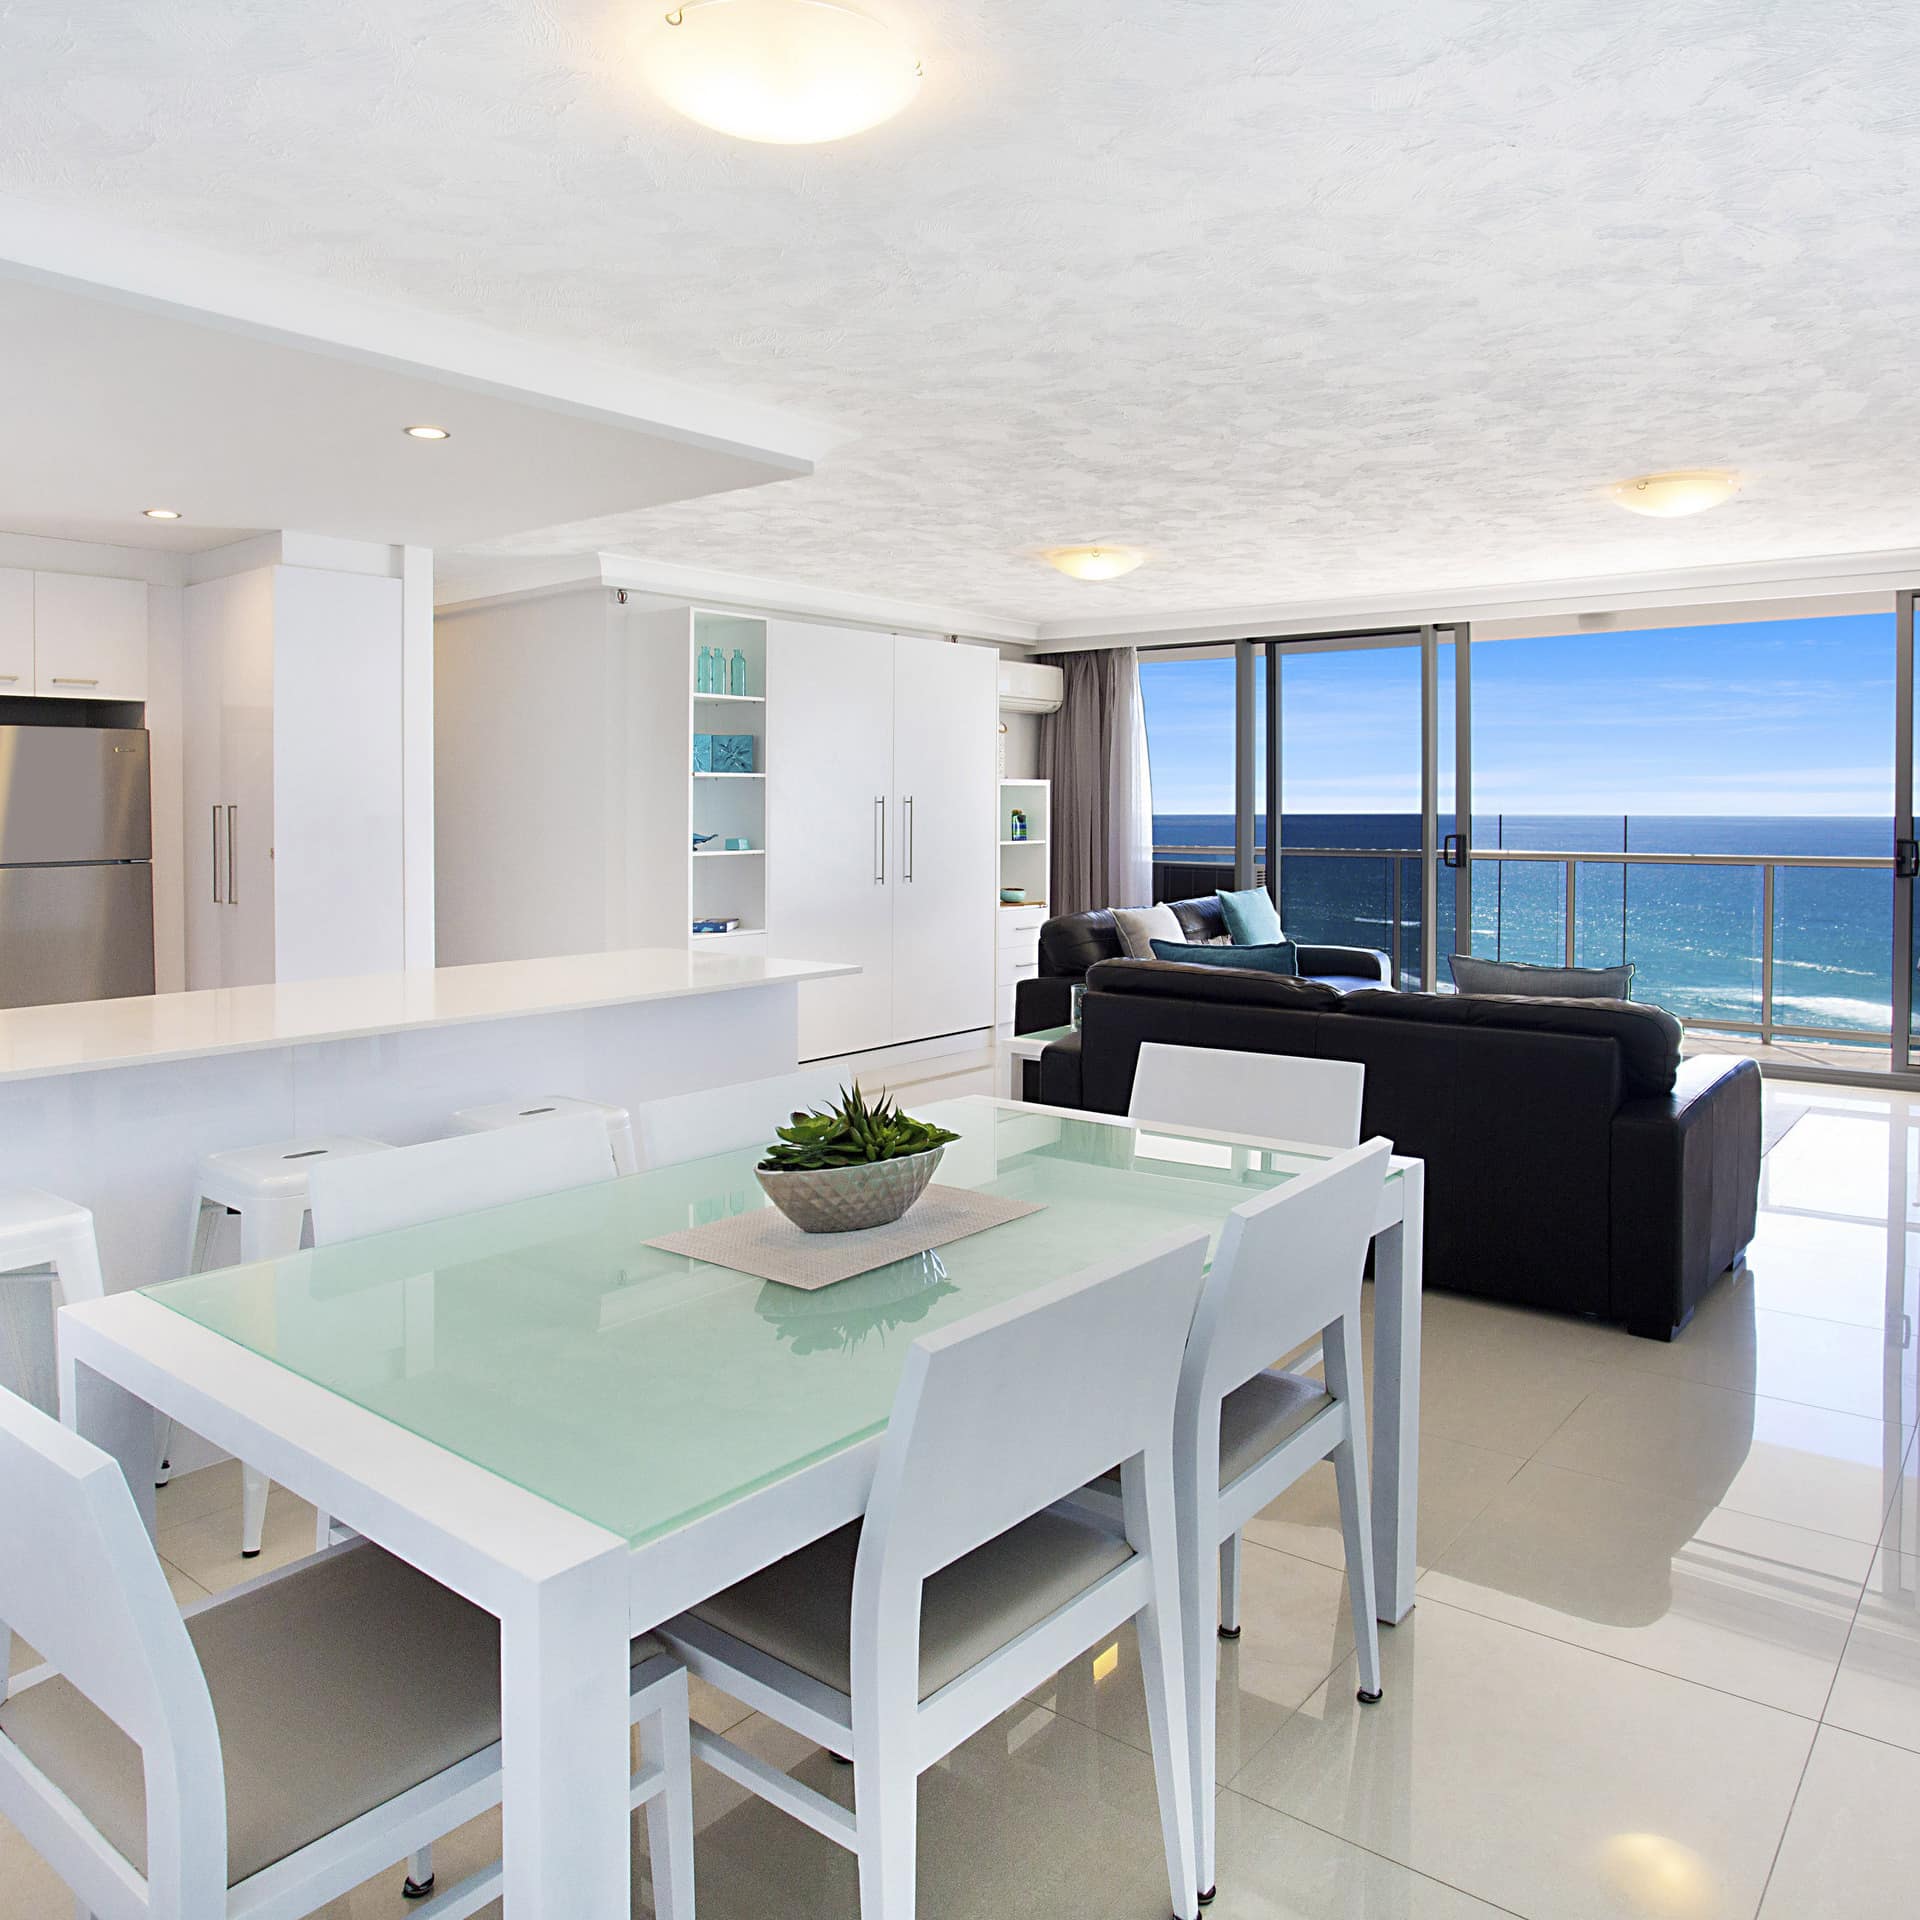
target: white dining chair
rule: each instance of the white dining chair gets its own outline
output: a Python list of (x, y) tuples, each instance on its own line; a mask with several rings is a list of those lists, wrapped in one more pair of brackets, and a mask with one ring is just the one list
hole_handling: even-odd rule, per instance
[[(327, 1906), (382, 1868), (499, 1802), (498, 1625), (490, 1616), (376, 1549), (358, 1543), (278, 1571), (181, 1616), (116, 1461), (14, 1396), (0, 1392), (0, 1810), (73, 1891), (81, 1919), (292, 1920)], [(497, 1860), (437, 1897), (433, 1920), (460, 1920), (500, 1895)], [(6, 1680), (8, 1641), (17, 1629), (47, 1664)]]
[[(862, 1920), (910, 1920), (914, 1912), (918, 1775), (1130, 1618), (1137, 1624), (1174, 1913), (1182, 1920), (1198, 1915), (1194, 1825), (1175, 1572), (1172, 1431), (1179, 1368), (1202, 1276), (1204, 1234), (1163, 1238), (1126, 1265), (1084, 1272), (920, 1338), (908, 1352), (864, 1518), (755, 1574), (660, 1629), (689, 1670), (853, 1764), (853, 1811), (722, 1737), (695, 1728), (694, 1749), (719, 1771), (857, 1855)], [(1053, 1509), (1072, 1489), (1118, 1461), (1123, 1491), (1121, 1525)]]
[[(1379, 1212), (1391, 1143), (1376, 1138), (1248, 1201), (1229, 1216), (1202, 1291), (1182, 1365), (1176, 1421), (1176, 1502), (1180, 1525), (1182, 1595), (1201, 1886), (1210, 1900), (1215, 1882), (1215, 1740), (1217, 1653), (1206, 1625), (1223, 1615), (1222, 1588), (1239, 1578), (1239, 1535), (1247, 1522), (1321, 1460), (1332, 1458), (1336, 1475), (1362, 1703), (1378, 1702), (1381, 1686), (1372, 1547), (1360, 1305), (1365, 1255)], [(1265, 1368), (1260, 1356), (1287, 1352), (1317, 1335), (1324, 1349), (1325, 1380)], [(1229, 1637), (1238, 1636), (1237, 1597)]]
[(1205, 1129), (1338, 1148), (1350, 1148), (1360, 1141), (1365, 1070), (1360, 1063), (1300, 1056), (1174, 1045), (1150, 1041), (1141, 1043), (1129, 1104), (1129, 1118), (1144, 1124)]
[(368, 1155), (318, 1162), (309, 1174), (309, 1203), (314, 1245), (320, 1246), (440, 1219), (459, 1212), (503, 1205), (615, 1178), (605, 1122), (596, 1115), (578, 1114), (551, 1118), (539, 1124), (468, 1133)]
[[(537, 1124), (472, 1132), (353, 1159), (330, 1161), (313, 1171), (310, 1202), (316, 1247), (608, 1181), (616, 1177), (605, 1118), (597, 1112), (550, 1116)], [(637, 1666), (633, 1713), (649, 1760), (644, 1772), (657, 1913), (671, 1912), (663, 1887), (692, 1914), (692, 1818), (685, 1673), (669, 1660), (642, 1685)], [(416, 1899), (433, 1884), (430, 1852), (411, 1861), (405, 1892)], [(317, 1515), (317, 1543), (322, 1549), (338, 1540), (330, 1514)], [(641, 1804), (638, 1778), (634, 1805)]]
[(856, 1077), (846, 1069), (810, 1068), (791, 1074), (640, 1103), (633, 1112), (641, 1168), (675, 1165), (772, 1141), (775, 1127), (786, 1124), (794, 1112), (832, 1105)]

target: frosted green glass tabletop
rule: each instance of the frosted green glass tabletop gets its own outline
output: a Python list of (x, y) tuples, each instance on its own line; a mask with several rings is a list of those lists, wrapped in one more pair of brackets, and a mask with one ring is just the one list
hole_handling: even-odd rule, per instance
[(145, 1290), (157, 1302), (408, 1430), (636, 1543), (647, 1542), (883, 1429), (909, 1344), (920, 1333), (1138, 1249), (1154, 1237), (1197, 1224), (1215, 1236), (1234, 1205), (1314, 1164), (1310, 1153), (1266, 1151), (970, 1099), (913, 1108), (959, 1133), (936, 1178), (1040, 1203), (1042, 1211), (813, 1293), (795, 1290), (646, 1246), (648, 1238), (766, 1204), (752, 1175), (757, 1151), (735, 1152), (338, 1245), (163, 1283)]

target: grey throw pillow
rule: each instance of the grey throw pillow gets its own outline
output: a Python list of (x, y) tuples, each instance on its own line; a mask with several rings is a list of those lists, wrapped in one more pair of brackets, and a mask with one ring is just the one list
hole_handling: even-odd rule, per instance
[(1112, 908), (1112, 916), (1126, 957), (1145, 960), (1154, 958), (1151, 942), (1156, 939), (1184, 943), (1185, 935), (1172, 906), (1163, 903), (1140, 909)]
[(1544, 998), (1626, 1001), (1636, 969), (1632, 963), (1610, 968), (1583, 968), (1507, 962), (1457, 954), (1448, 959), (1454, 985), (1461, 993), (1507, 995)]

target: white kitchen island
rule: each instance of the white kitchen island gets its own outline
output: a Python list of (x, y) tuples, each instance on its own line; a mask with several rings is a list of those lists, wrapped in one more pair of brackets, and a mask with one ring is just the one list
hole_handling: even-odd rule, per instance
[(728, 953), (722, 941), (702, 950), (646, 949), (0, 1011), (0, 1184), (39, 1186), (93, 1209), (110, 1293), (185, 1272), (201, 1155), (319, 1133), (353, 1133), (403, 1145), (448, 1133), (453, 1111), (474, 1104), (563, 1093), (621, 1105), (793, 1071), (797, 1057), (797, 983), (857, 969)]

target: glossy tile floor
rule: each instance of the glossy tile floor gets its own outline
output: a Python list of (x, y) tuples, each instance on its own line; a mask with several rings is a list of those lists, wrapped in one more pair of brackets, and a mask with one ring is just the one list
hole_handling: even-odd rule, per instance
[[(1246, 1553), (1243, 1639), (1222, 1649), (1220, 1920), (1635, 1916), (1646, 1920), (1801, 1919), (1913, 1912), (1920, 1890), (1920, 1473), (1914, 1452), (1920, 1104), (1802, 1084), (1771, 1089), (1762, 1224), (1746, 1270), (1722, 1283), (1680, 1342), (1662, 1347), (1583, 1323), (1434, 1295), (1427, 1300), (1419, 1605), (1385, 1640), (1386, 1699), (1359, 1708), (1330, 1478), (1313, 1477), (1259, 1518)], [(1166, 1914), (1143, 1705), (1130, 1641), (1080, 1661), (922, 1778), (921, 1914), (987, 1920), (1040, 1913), (1159, 1920)], [(699, 1898), (705, 1920), (856, 1915), (852, 1860), (824, 1840), (699, 1768)], [(164, 1493), (160, 1546), (183, 1597), (241, 1579), (235, 1470), (215, 1467)], [(835, 1796), (850, 1792), (848, 1770), (709, 1690), (696, 1690), (698, 1715)], [(64, 1890), (0, 1827), (0, 1920), (68, 1914)], [(305, 1509), (276, 1492), (263, 1565), (299, 1553), (311, 1537)], [(358, 1920), (407, 1912), (390, 1873), (331, 1910)], [(444, 1865), (480, 1859), (496, 1828), (482, 1821), (445, 1844)], [(975, 1091), (951, 1070), (916, 1092)], [(640, 1846), (636, 1913), (651, 1910)]]

